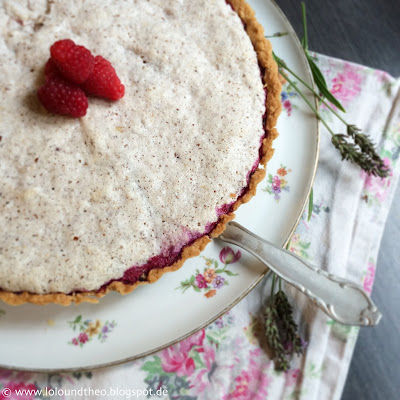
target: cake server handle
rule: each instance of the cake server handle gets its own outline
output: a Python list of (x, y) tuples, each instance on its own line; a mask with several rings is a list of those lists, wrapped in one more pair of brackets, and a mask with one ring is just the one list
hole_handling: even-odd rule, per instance
[(225, 231), (218, 237), (223, 241), (239, 246), (253, 255), (268, 266), (275, 273), (288, 283), (298, 289), (314, 302), (330, 317), (340, 323), (348, 325), (371, 326), (377, 325), (381, 318), (381, 314), (369, 296), (360, 285), (329, 273), (310, 264), (294, 254), (275, 245), (259, 237), (235, 222), (229, 222)]

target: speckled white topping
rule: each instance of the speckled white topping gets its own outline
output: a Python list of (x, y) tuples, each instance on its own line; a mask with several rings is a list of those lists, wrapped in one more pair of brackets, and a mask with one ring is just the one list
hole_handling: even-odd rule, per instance
[[(109, 280), (121, 277), (127, 268), (141, 264), (171, 247), (177, 248), (189, 240), (189, 233), (203, 233), (207, 224), (218, 219), (216, 208), (233, 201), (247, 183), (246, 176), (258, 158), (265, 98), (255, 52), (239, 18), (223, 0), (85, 0), (51, 1), (0, 0), (0, 227), (0, 288), (12, 291), (27, 290), (34, 293), (69, 292), (80, 289), (95, 290)], [(125, 97), (116, 103), (90, 98), (88, 112), (84, 118), (76, 119), (48, 114), (39, 106), (35, 94), (43, 79), (43, 68), (49, 56), (49, 48), (54, 41), (69, 38), (111, 61), (126, 89)]]

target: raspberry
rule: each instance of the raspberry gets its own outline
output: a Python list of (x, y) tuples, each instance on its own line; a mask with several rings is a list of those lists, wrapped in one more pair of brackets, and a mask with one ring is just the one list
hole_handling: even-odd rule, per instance
[(76, 45), (71, 39), (66, 39), (55, 42), (50, 49), (51, 57), (47, 62), (45, 68), (46, 83), (38, 90), (37, 94), (40, 101), (47, 111), (63, 115), (70, 115), (74, 117), (81, 117), (85, 115), (88, 107), (88, 100), (85, 93), (113, 100), (117, 100), (124, 96), (125, 90), (113, 67), (109, 61), (100, 56), (93, 57), (90, 51), (84, 47)]
[(85, 115), (88, 105), (88, 101), (84, 92), (77, 86), (55, 76), (48, 76), (45, 84), (39, 88), (37, 94), (40, 101), (47, 111), (58, 114), (65, 115), (69, 115), (73, 117), (81, 117)]
[(46, 80), (53, 78), (61, 78), (61, 75), (57, 67), (54, 62), (51, 58), (49, 58), (45, 66), (45, 74)]
[(101, 56), (96, 56), (94, 60), (94, 66), (93, 71), (89, 77), (80, 87), (88, 94), (112, 100), (117, 100), (123, 97), (125, 92), (125, 88), (118, 77), (112, 64), (107, 60)]
[(94, 58), (90, 51), (83, 46), (78, 46), (71, 39), (66, 39), (55, 42), (50, 48), (51, 57), (64, 78), (73, 83), (79, 84), (85, 81), (93, 71), (94, 62)]

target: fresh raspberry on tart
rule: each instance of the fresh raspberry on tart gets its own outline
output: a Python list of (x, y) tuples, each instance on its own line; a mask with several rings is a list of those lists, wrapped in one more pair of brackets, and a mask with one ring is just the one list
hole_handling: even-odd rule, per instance
[(40, 101), (46, 110), (52, 113), (63, 115), (68, 115), (77, 118), (85, 116), (88, 106), (88, 100), (86, 94), (77, 86), (68, 82), (65, 80), (56, 76), (50, 72), (46, 82), (38, 91), (37, 94)]
[(51, 59), (50, 57), (45, 65), (45, 72), (44, 70), (46, 80), (53, 78), (59, 78), (64, 79), (61, 74), (52, 58)]
[(94, 67), (92, 72), (86, 81), (82, 83), (81, 88), (89, 95), (101, 97), (114, 101), (118, 100), (124, 96), (125, 88), (118, 77), (114, 68), (110, 62), (101, 56), (96, 56), (94, 62)]
[(88, 49), (80, 45), (76, 45), (71, 39), (65, 39), (55, 42), (50, 48), (51, 58), (64, 78), (71, 83), (80, 84), (88, 79), (93, 70), (94, 64), (94, 57)]
[(125, 93), (125, 87), (121, 82), (112, 64), (102, 56), (93, 57), (89, 50), (82, 46), (77, 46), (71, 39), (66, 39), (55, 42), (50, 48), (51, 57), (47, 62), (45, 66), (45, 72), (46, 82), (38, 91), (38, 98), (47, 111), (58, 114), (79, 117), (85, 116), (88, 105), (87, 99), (82, 90), (89, 95), (103, 98), (114, 101), (121, 99)]

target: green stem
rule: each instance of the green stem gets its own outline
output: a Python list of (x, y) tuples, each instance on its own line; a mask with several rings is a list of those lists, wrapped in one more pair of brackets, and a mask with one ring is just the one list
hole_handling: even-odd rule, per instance
[(286, 36), (290, 33), (286, 32), (277, 32), (279, 33), (275, 33), (274, 35), (264, 36), (267, 38), (274, 38)]
[[(288, 67), (284, 61), (275, 55), (274, 56), (279, 66), (283, 68), (289, 72), (290, 73), (315, 95), (320, 101), (324, 103), (331, 112), (347, 126), (349, 125), (329, 104), (325, 99), (321, 96), (309, 85), (292, 70)], [(282, 72), (281, 75), (283, 76)]]
[(276, 275), (274, 272), (272, 278), (271, 291), (270, 295), (271, 299), (274, 294), (275, 284), (276, 279)]
[(280, 72), (280, 73), (284, 79), (286, 79), (290, 84), (302, 98), (311, 109), (325, 126), (332, 136), (336, 134), (331, 130), (331, 129), (327, 123), (325, 121), (319, 112), (311, 103), (302, 92), (298, 88), (296, 84), (285, 74), (281, 71)]
[(312, 187), (310, 192), (309, 199), (308, 216), (307, 221), (310, 221), (312, 215), (313, 207), (313, 187)]
[(303, 28), (304, 29), (303, 44), (304, 50), (307, 51), (308, 49), (308, 37), (307, 32), (306, 13), (306, 7), (304, 2), (301, 3), (302, 12)]

